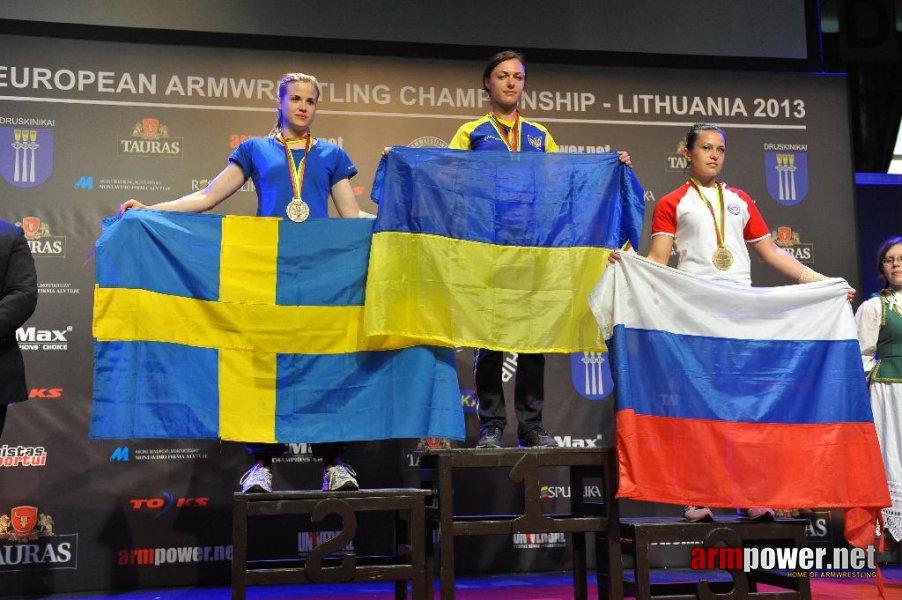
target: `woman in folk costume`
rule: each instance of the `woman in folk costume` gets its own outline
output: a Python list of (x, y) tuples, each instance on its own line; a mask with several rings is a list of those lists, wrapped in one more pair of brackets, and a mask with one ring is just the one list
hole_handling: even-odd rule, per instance
[(878, 249), (877, 258), (877, 271), (886, 286), (876, 296), (864, 302), (855, 313), (864, 368), (868, 375), (871, 404), (883, 457), (886, 477), (893, 506), (882, 511), (886, 530), (895, 542), (902, 541), (902, 236), (895, 236), (884, 241)]
[[(315, 77), (301, 73), (288, 73), (280, 81), (276, 124), (267, 137), (246, 139), (229, 157), (229, 164), (203, 189), (175, 200), (147, 206), (133, 199), (121, 204), (120, 213), (133, 208), (144, 208), (163, 211), (204, 212), (212, 209), (238, 191), (248, 179), (253, 179), (258, 197), (257, 216), (272, 217), (286, 216), (294, 221), (302, 221), (309, 217), (327, 218), (329, 197), (341, 218), (371, 218), (375, 216), (361, 210), (349, 181), (358, 171), (342, 148), (312, 136), (310, 129), (315, 117), (321, 89)], [(358, 490), (356, 474), (343, 460), (345, 445), (341, 443), (313, 444), (313, 455), (324, 461), (323, 490)], [(282, 446), (278, 444), (246, 444), (246, 450), (256, 461), (240, 480), (243, 492), (272, 492), (272, 478), (270, 470), (273, 458), (281, 454)]]

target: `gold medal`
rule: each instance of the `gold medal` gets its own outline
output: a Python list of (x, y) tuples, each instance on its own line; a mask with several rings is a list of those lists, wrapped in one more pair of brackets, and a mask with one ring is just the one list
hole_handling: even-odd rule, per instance
[(712, 254), (712, 264), (718, 269), (722, 271), (728, 270), (733, 265), (733, 255), (728, 248), (721, 246)]
[(309, 206), (300, 198), (294, 198), (287, 206), (286, 211), (288, 218), (294, 222), (303, 222), (309, 217), (310, 211)]
[(701, 200), (709, 210), (713, 220), (716, 239), (718, 247), (713, 254), (711, 259), (713, 264), (718, 270), (725, 271), (731, 268), (734, 259), (732, 253), (725, 245), (725, 204), (723, 196), (722, 184), (715, 181), (714, 185), (717, 191), (718, 200), (721, 217), (719, 223), (714, 209), (696, 182), (691, 177), (689, 183), (695, 190)]

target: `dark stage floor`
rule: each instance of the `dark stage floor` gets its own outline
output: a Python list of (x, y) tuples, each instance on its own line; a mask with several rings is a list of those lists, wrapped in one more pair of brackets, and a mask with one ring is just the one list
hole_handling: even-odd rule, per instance
[[(573, 597), (570, 573), (544, 573), (540, 574), (517, 574), (476, 577), (458, 577), (456, 584), (456, 596), (458, 600), (568, 600)], [(248, 588), (248, 600), (280, 600), (303, 599), (354, 600), (370, 599), (387, 600), (394, 598), (392, 583), (354, 583), (348, 584), (273, 586), (257, 586)], [(227, 587), (205, 587), (201, 588), (173, 588), (123, 592), (60, 594), (40, 597), (58, 600), (97, 600), (114, 598), (118, 600), (229, 600), (231, 590)], [(869, 577), (840, 579), (817, 577), (812, 579), (812, 598), (819, 600), (854, 600), (879, 598), (874, 578)], [(886, 600), (902, 600), (902, 567), (882, 567)], [(679, 571), (667, 572), (657, 571), (655, 577), (682, 579), (686, 573)], [(597, 597), (593, 577), (588, 597)], [(771, 589), (762, 585), (762, 591)]]

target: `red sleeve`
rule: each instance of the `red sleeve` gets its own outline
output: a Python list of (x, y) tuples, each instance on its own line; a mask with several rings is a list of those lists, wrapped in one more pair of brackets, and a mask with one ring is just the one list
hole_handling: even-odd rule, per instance
[(756, 241), (770, 235), (770, 231), (763, 218), (757, 208), (756, 204), (746, 192), (734, 188), (734, 191), (746, 202), (749, 213), (749, 219), (744, 228), (744, 239), (748, 242)]
[(676, 211), (678, 203), (684, 195), (688, 186), (684, 186), (662, 197), (656, 206), (653, 213), (651, 234), (654, 235), (660, 233), (675, 235), (677, 226), (677, 220)]

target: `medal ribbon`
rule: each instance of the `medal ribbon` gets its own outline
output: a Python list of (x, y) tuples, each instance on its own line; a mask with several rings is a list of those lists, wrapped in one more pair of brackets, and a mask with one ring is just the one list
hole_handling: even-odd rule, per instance
[[(301, 138), (285, 139), (280, 134), (276, 136), (276, 140), (280, 142), (284, 147), (285, 152), (293, 189), (293, 199), (301, 199), (301, 194), (303, 186), (306, 164), (306, 160), (312, 146), (313, 137), (309, 133)], [(295, 163), (291, 148), (300, 146), (303, 140), (304, 144), (304, 155), (298, 163)]]
[(715, 211), (711, 204), (701, 190), (697, 182), (690, 178), (689, 183), (695, 190), (710, 212), (714, 223), (714, 227), (718, 245), (721, 248), (725, 247), (725, 204), (723, 196), (722, 187), (720, 183), (715, 181), (715, 186), (717, 190), (718, 200), (721, 214), (720, 227), (718, 224)]
[(518, 111), (513, 124), (509, 129), (492, 113), (488, 114), (489, 120), (510, 152), (519, 152), (522, 129)]

